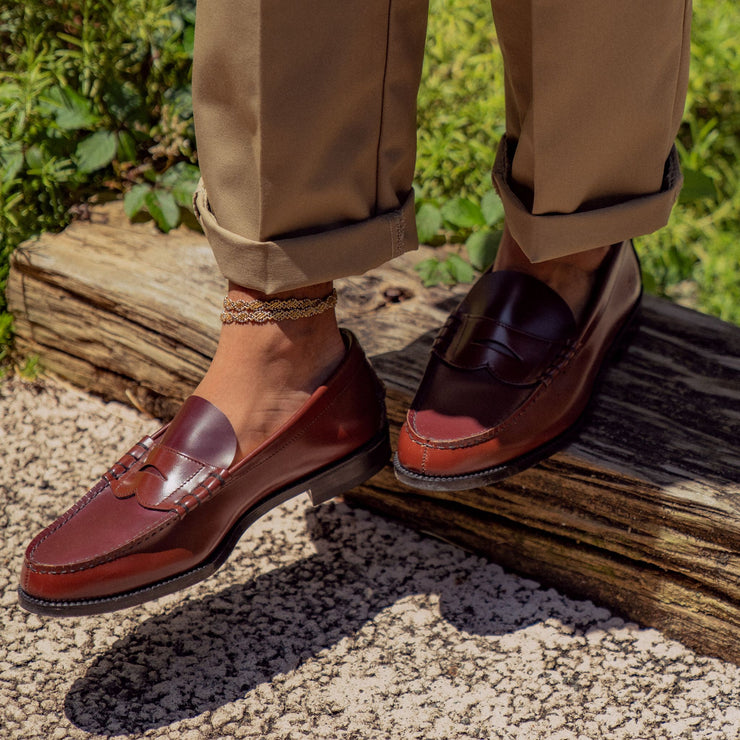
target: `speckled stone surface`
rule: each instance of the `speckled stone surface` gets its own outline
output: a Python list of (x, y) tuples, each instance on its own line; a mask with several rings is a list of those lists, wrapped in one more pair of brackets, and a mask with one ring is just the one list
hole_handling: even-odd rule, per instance
[(184, 592), (132, 610), (99, 617), (56, 620), (26, 614), (16, 604), (17, 574), (27, 540), (79, 497), (124, 449), (158, 424), (121, 405), (107, 404), (49, 380), (35, 385), (7, 379), (0, 384), (0, 520), (3, 530), (0, 582), (3, 613), (0, 646), (0, 737), (56, 740), (93, 737), (200, 739), (205, 738), (389, 738), (429, 740), (460, 738), (626, 739), (645, 738), (740, 738), (740, 669), (732, 664), (702, 657), (655, 632), (616, 618), (606, 610), (504, 572), (499, 566), (336, 501), (314, 510), (303, 496), (275, 511), (249, 530), (227, 564), (213, 578)]

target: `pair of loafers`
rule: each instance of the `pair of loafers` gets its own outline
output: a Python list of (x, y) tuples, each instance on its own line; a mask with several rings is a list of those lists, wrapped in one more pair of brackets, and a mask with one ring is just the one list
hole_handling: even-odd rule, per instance
[[(225, 415), (204, 399), (191, 395), (171, 423), (135, 444), (82, 499), (35, 538), (27, 548), (20, 579), (19, 602), (27, 611), (59, 616), (96, 614), (133, 606), (183, 588), (207, 577), (222, 565), (245, 530), (265, 512), (304, 491), (317, 505), (367, 480), (385, 466), (391, 454), (382, 386), (354, 336), (345, 331), (346, 355), (334, 374), (280, 430), (245, 458), (235, 463), (237, 439)], [(544, 284), (520, 272), (504, 271), (485, 274), (447, 321), (434, 344), (429, 363), (401, 433), (394, 463), (398, 479), (417, 489), (458, 490), (487, 485), (535, 464), (566, 444), (584, 413), (601, 368), (638, 306), (641, 292), (639, 264), (629, 241), (611, 248), (585, 319), (578, 326), (564, 301)]]

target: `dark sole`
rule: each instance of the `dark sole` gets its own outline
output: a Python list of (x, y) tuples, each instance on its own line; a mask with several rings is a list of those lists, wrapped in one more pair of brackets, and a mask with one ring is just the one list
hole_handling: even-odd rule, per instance
[(616, 360), (618, 356), (630, 343), (638, 329), (642, 292), (629, 316), (619, 330), (605, 356), (598, 371), (588, 400), (578, 419), (569, 427), (560, 434), (542, 445), (519, 457), (497, 466), (467, 474), (451, 476), (434, 476), (424, 475), (408, 469), (401, 464), (396, 453), (393, 459), (394, 470), (397, 480), (411, 488), (433, 491), (462, 491), (486, 486), (503, 480), (527, 469), (548, 458), (568, 445), (577, 437), (587, 420), (607, 370)]
[(110, 596), (78, 601), (53, 601), (35, 598), (18, 588), (19, 604), (28, 611), (40, 615), (61, 617), (70, 616), (88, 616), (125, 609), (175, 592), (201, 581), (211, 575), (223, 565), (246, 530), (256, 521), (270, 510), (301, 493), (308, 493), (314, 505), (319, 505), (363, 483), (382, 469), (392, 456), (387, 426), (381, 433), (352, 454), (272, 494), (266, 499), (243, 514), (208, 557), (192, 569), (141, 588)]

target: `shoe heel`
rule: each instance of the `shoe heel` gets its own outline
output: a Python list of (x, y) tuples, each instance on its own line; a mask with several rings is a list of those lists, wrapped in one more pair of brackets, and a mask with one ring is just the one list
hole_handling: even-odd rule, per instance
[(641, 301), (638, 302), (625, 324), (620, 330), (612, 348), (606, 358), (605, 366), (615, 366), (624, 360), (628, 353), (631, 346), (639, 334), (642, 317), (642, 310)]
[(390, 459), (392, 453), (387, 426), (381, 433), (355, 453), (338, 465), (334, 465), (331, 469), (317, 475), (313, 478), (307, 491), (313, 504), (317, 506), (361, 484), (383, 469)]

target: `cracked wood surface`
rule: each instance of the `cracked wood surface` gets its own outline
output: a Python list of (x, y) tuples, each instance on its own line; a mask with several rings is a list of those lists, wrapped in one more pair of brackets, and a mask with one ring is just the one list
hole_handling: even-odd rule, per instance
[[(456, 493), (417, 493), (398, 484), (388, 469), (346, 499), (399, 519), (416, 528), (488, 556), (507, 567), (574, 594), (595, 599), (644, 624), (654, 626), (704, 652), (740, 660), (740, 328), (654, 298), (645, 299), (639, 333), (619, 362), (610, 369), (585, 427), (573, 445), (542, 464), (492, 487)], [(203, 236), (182, 230), (163, 236), (149, 224), (128, 224), (118, 203), (93, 209), (92, 222), (76, 222), (64, 232), (23, 246), (14, 257), (8, 292), (20, 352), (37, 352), (48, 370), (107, 397), (126, 400), (161, 417), (171, 415), (201, 377), (216, 346), (220, 302), (225, 288)], [(467, 288), (423, 290), (411, 268), (418, 255), (407, 255), (364, 276), (339, 281), (341, 323), (355, 331), (387, 385), (389, 413), (395, 435), (424, 366), (435, 332)]]

